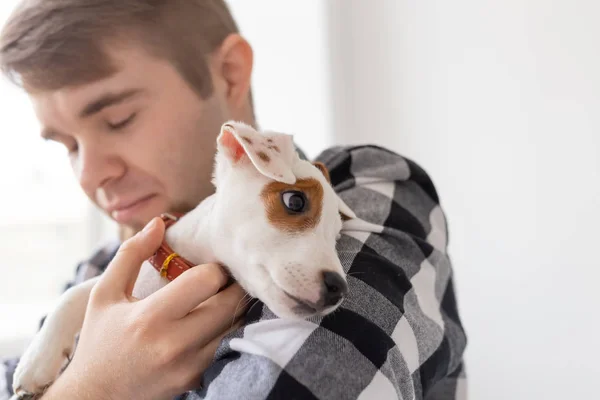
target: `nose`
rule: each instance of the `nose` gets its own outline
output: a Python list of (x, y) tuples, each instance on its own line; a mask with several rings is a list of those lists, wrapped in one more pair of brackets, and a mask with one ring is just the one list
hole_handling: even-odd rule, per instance
[(348, 286), (346, 282), (340, 274), (333, 272), (328, 271), (324, 271), (323, 274), (324, 281), (323, 282), (323, 287), (321, 296), (321, 300), (325, 307), (333, 306), (339, 303), (339, 302), (348, 292)]
[(77, 158), (74, 162), (73, 168), (81, 186), (87, 192), (93, 192), (112, 179), (122, 176), (125, 171), (125, 166), (123, 160), (116, 155), (111, 153), (99, 144), (95, 143), (82, 143)]

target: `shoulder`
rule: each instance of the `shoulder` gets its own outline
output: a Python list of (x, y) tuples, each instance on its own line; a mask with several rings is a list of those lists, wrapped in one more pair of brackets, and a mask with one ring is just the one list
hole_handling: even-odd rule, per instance
[[(316, 160), (324, 163), (329, 170), (332, 185), (337, 193), (362, 220), (378, 225), (383, 228), (400, 230), (424, 241), (436, 240), (431, 237), (432, 232), (442, 232), (446, 235), (446, 220), (440, 205), (440, 198), (431, 177), (418, 163), (389, 149), (374, 145), (363, 145), (359, 146), (339, 146), (328, 148), (319, 155)], [(445, 247), (445, 242), (439, 244)]]
[[(317, 157), (330, 171), (332, 184), (337, 193), (359, 218), (344, 223), (338, 247), (341, 260), (353, 290), (342, 310), (354, 313), (364, 320), (363, 326), (376, 327), (389, 335), (379, 340), (399, 352), (398, 356), (405, 359), (411, 372), (419, 370), (421, 390), (425, 393), (438, 383), (439, 379), (459, 370), (466, 345), (466, 336), (459, 314), (453, 282), (453, 268), (448, 252), (448, 231), (446, 217), (433, 181), (423, 168), (415, 162), (388, 149), (371, 145), (347, 147), (334, 147), (326, 150)], [(414, 348), (407, 346), (406, 341), (416, 344)]]
[[(230, 398), (243, 387), (252, 398), (306, 397), (333, 398), (365, 397), (373, 393), (391, 393), (406, 398), (430, 398), (426, 395), (440, 382), (459, 369), (466, 342), (453, 293), (451, 264), (446, 252), (445, 222), (439, 208), (437, 194), (429, 177), (417, 164), (385, 148), (368, 146), (332, 147), (322, 152), (316, 159), (327, 166), (335, 191), (359, 218), (345, 221), (336, 248), (350, 288), (349, 295), (334, 313), (306, 321), (280, 320), (263, 304), (257, 301), (250, 308), (245, 319), (246, 326), (223, 341), (215, 357), (215, 362), (204, 375), (205, 392), (193, 398)], [(336, 367), (325, 372), (323, 365)]]
[(437, 191), (428, 173), (416, 162), (389, 149), (375, 145), (362, 145), (358, 146), (340, 146), (330, 147), (317, 156), (316, 160), (324, 163), (330, 169), (332, 184), (336, 187), (340, 185), (362, 184), (371, 180), (407, 181), (411, 181), (419, 185), (433, 201), (439, 202)]

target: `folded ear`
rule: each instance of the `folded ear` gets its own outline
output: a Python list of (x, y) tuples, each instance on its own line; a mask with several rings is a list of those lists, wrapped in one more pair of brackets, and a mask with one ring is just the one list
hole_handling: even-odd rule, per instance
[[(344, 221), (352, 219), (357, 218), (355, 214), (345, 202), (341, 199), (339, 195), (337, 195), (338, 205), (339, 212), (341, 217)], [(318, 169), (319, 169), (329, 183), (331, 184), (330, 174), (326, 166), (321, 162), (316, 161), (312, 164)]]
[(221, 132), (217, 139), (218, 151), (223, 152), (231, 164), (237, 164), (246, 157), (250, 161), (247, 165), (252, 166), (262, 174), (274, 180), (290, 184), (296, 183), (296, 178), (292, 170), (295, 154), (295, 149), (291, 135), (276, 133), (260, 133), (250, 126), (243, 123), (230, 121), (222, 125)]

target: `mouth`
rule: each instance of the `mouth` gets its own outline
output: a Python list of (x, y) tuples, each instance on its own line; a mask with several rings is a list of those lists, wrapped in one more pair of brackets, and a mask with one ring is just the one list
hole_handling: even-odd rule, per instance
[(317, 305), (311, 302), (304, 300), (292, 295), (286, 291), (282, 289), (283, 292), (287, 297), (296, 302), (296, 307), (294, 307), (294, 311), (300, 315), (312, 315), (317, 314), (320, 312)]
[[(287, 298), (293, 302), (293, 304), (288, 303), (285, 307), (286, 309), (285, 314), (289, 316), (290, 312), (294, 317), (298, 317), (304, 319), (319, 315), (324, 316), (334, 311), (343, 302), (341, 301), (332, 306), (325, 306), (320, 299), (317, 303), (295, 296), (287, 291), (277, 284), (266, 268), (264, 264), (257, 264), (260, 269), (265, 273), (267, 278), (276, 289), (280, 296), (283, 294)], [(277, 303), (281, 303), (280, 299)]]
[(157, 196), (153, 194), (131, 201), (120, 201), (108, 207), (106, 210), (116, 222), (121, 223), (126, 223), (130, 221), (145, 207)]

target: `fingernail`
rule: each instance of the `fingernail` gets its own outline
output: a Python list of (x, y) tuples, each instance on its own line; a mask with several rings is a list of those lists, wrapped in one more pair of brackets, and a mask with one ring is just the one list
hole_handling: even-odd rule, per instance
[(147, 224), (144, 228), (142, 232), (145, 233), (149, 231), (155, 227), (156, 223), (156, 218), (153, 218), (150, 223)]

